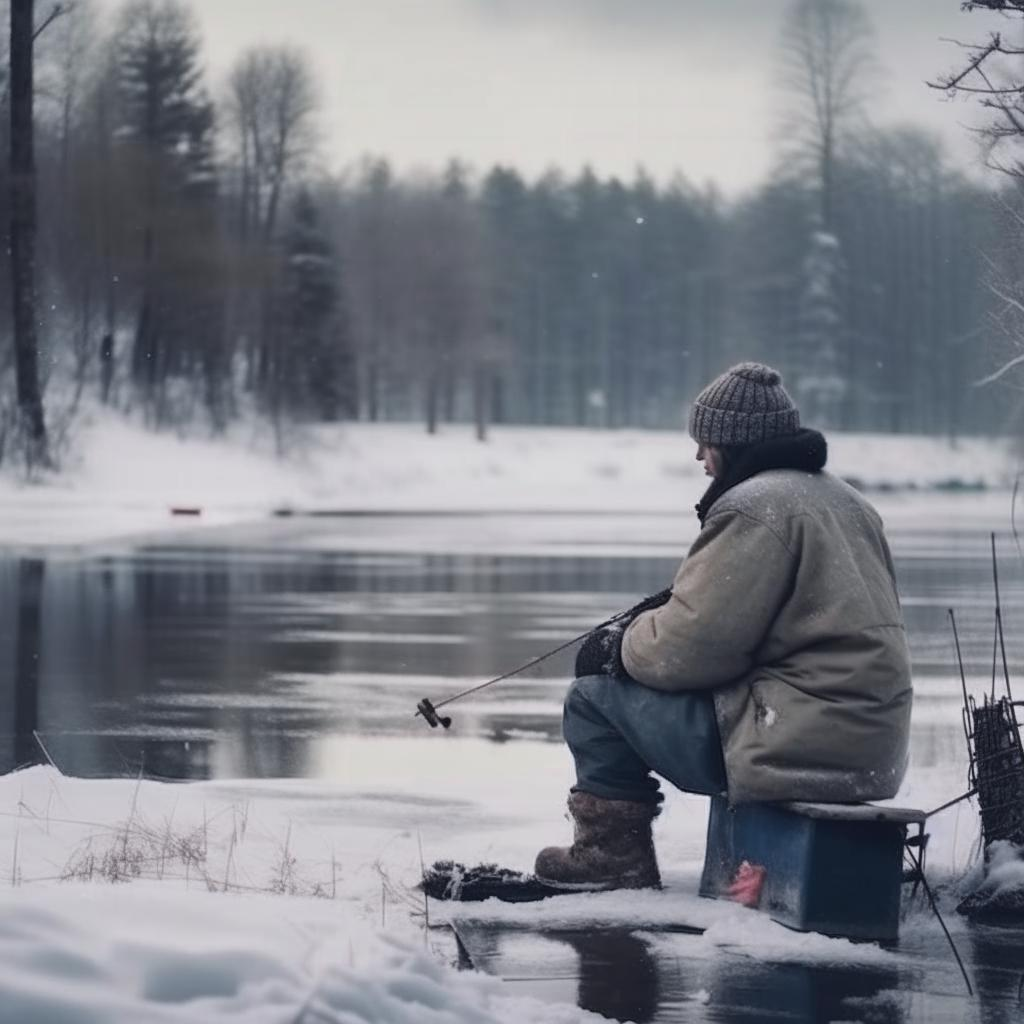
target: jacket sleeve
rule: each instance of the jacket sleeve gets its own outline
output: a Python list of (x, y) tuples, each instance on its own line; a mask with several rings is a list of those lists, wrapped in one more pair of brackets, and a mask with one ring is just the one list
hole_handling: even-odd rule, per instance
[(755, 655), (792, 588), (796, 568), (795, 557), (775, 529), (743, 513), (725, 509), (709, 518), (675, 577), (670, 600), (662, 607), (639, 615), (623, 636), (622, 658), (629, 675), (638, 682), (659, 690), (676, 691), (714, 688), (733, 681), (748, 673), (755, 665)]

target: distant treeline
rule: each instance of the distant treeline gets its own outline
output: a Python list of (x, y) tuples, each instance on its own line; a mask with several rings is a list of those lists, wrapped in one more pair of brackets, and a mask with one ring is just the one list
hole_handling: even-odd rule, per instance
[[(814, 179), (784, 166), (743, 200), (732, 202), (680, 179), (663, 185), (639, 173), (631, 182), (553, 171), (529, 182), (510, 167), (475, 174), (456, 161), (435, 176), (397, 177), (383, 160), (367, 159), (336, 177), (317, 169), (316, 89), (300, 52), (267, 46), (242, 54), (215, 102), (203, 84), (198, 33), (187, 8), (172, 0), (133, 0), (101, 37), (85, 1), (48, 27), (38, 41), (36, 162), (39, 170), (39, 306), (49, 407), (91, 392), (160, 426), (206, 419), (217, 429), (253, 409), (280, 423), (354, 418), (476, 422), (482, 434), (490, 423), (679, 427), (689, 398), (710, 376), (742, 357), (777, 364), (812, 420), (837, 428), (948, 433), (1005, 431), (1012, 423), (1015, 391), (972, 386), (1005, 357), (990, 319), (985, 267), (1011, 246), (1006, 202), (946, 169), (939, 144), (915, 130), (871, 131), (832, 171), (832, 223), (823, 229)], [(9, 312), (0, 318), (0, 428), (12, 402)], [(8, 223), (7, 159), (0, 168), (0, 223)], [(7, 108), (0, 118), (0, 153), (7, 153)]]

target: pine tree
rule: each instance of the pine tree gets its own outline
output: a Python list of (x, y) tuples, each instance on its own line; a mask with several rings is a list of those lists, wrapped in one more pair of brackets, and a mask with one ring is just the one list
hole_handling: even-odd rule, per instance
[(136, 168), (133, 210), (140, 237), (139, 307), (132, 360), (133, 375), (149, 398), (156, 398), (159, 419), (166, 377), (203, 367), (209, 400), (224, 369), (219, 355), (220, 337), (217, 293), (210, 285), (215, 272), (217, 243), (216, 180), (213, 156), (213, 109), (201, 86), (200, 41), (189, 9), (179, 0), (135, 0), (122, 11), (118, 51), (118, 80), (121, 110), (117, 135), (122, 147), (121, 157)]
[(339, 259), (319, 223), (317, 210), (308, 192), (304, 190), (296, 197), (291, 224), (287, 236), (278, 335), (272, 379), (277, 394), (271, 396), (275, 407), (288, 406), (294, 411), (307, 413), (320, 420), (332, 421), (353, 416), (357, 410), (354, 365), (347, 312), (341, 292)]
[(148, 169), (157, 188), (201, 191), (213, 182), (212, 151), (213, 108), (202, 89), (199, 36), (188, 8), (179, 0), (135, 0), (121, 14), (122, 34), (119, 41), (119, 82), (122, 106), (121, 138), (138, 143), (150, 165)]

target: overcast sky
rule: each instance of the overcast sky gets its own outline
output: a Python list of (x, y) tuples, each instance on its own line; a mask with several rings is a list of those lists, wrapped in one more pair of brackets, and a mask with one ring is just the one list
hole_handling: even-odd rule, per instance
[[(330, 168), (340, 167), (369, 152), (390, 157), (399, 168), (438, 167), (455, 155), (482, 170), (499, 161), (533, 176), (553, 164), (573, 173), (589, 162), (599, 173), (631, 177), (639, 164), (662, 180), (678, 170), (695, 183), (714, 182), (733, 195), (763, 178), (772, 163), (780, 103), (776, 71), (778, 44), (788, 0), (194, 0), (212, 86), (221, 83), (234, 58), (250, 44), (287, 42), (305, 49), (322, 91), (324, 151)], [(970, 103), (949, 101), (923, 83), (958, 62), (958, 49), (941, 38), (981, 39), (996, 16), (960, 12), (960, 0), (864, 0), (875, 27), (883, 74), (875, 120), (913, 122), (940, 133), (960, 166), (976, 162), (965, 124), (973, 117)]]

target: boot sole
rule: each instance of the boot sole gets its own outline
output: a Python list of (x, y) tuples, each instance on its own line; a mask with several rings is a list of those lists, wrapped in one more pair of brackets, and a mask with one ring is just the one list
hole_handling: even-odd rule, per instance
[(535, 880), (546, 886), (566, 893), (579, 892), (600, 892), (616, 890), (661, 889), (660, 883), (631, 884), (620, 881), (594, 882), (586, 882), (574, 883), (555, 880), (539, 875), (535, 875)]

